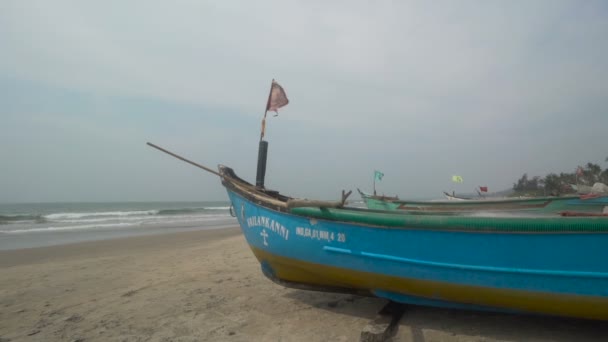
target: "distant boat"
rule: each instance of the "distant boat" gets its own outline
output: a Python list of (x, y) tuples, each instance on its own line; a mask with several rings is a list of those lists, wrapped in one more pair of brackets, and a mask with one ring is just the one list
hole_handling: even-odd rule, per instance
[(450, 194), (449, 193), (444, 191), (443, 193), (446, 198), (446, 199), (454, 201), (472, 200), (475, 198), (469, 197), (458, 196), (454, 193)]
[(486, 199), (477, 199), (475, 200), (455, 197), (453, 200), (435, 201), (414, 201), (399, 199), (388, 199), (366, 193), (358, 189), (361, 196), (369, 209), (381, 210), (416, 211), (439, 212), (462, 212), (485, 211), (532, 211), (542, 213), (556, 213), (564, 211), (602, 213), (608, 205), (608, 196), (599, 196), (591, 198), (582, 198), (578, 196), (550, 197), (516, 198)]
[[(447, 200), (457, 201), (464, 200), (502, 200), (509, 199), (508, 197), (500, 196), (494, 193), (492, 194), (484, 194), (477, 190), (478, 196), (475, 197), (462, 195), (456, 195), (454, 192), (451, 194), (445, 191), (443, 191), (443, 193)], [(523, 197), (517, 197), (520, 198), (525, 198)]]
[(592, 191), (592, 187), (590, 186), (579, 184), (578, 185), (574, 184), (569, 184), (570, 187), (576, 192), (580, 194), (584, 194), (589, 193)]
[(569, 184), (570, 187), (575, 191), (580, 194), (587, 194), (591, 193), (604, 194), (608, 195), (608, 187), (606, 184), (597, 182), (592, 186), (590, 186), (578, 184), (579, 185), (573, 184)]

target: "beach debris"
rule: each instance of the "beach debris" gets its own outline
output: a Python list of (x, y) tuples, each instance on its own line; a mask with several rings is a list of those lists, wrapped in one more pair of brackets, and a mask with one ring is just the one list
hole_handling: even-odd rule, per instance
[(374, 320), (370, 321), (363, 329), (360, 336), (360, 342), (383, 342), (388, 340), (396, 333), (399, 321), (405, 310), (406, 306), (402, 304), (390, 301), (380, 310)]
[(334, 308), (338, 306), (339, 302), (339, 300), (335, 300), (337, 301), (331, 301), (327, 303), (327, 306), (331, 308)]
[(83, 320), (83, 317), (81, 315), (77, 314), (73, 314), (65, 319), (64, 321), (68, 322), (77, 323)]
[(121, 297), (130, 297), (145, 289), (150, 287), (152, 285), (148, 285), (135, 289), (131, 290), (121, 295)]
[(28, 336), (32, 336), (37, 334), (40, 333), (41, 330), (37, 329), (36, 330), (32, 330), (31, 332), (26, 335)]

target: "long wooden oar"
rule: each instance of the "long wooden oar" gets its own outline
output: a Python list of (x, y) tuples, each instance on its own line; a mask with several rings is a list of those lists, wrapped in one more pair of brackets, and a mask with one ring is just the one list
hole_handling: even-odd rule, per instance
[[(243, 187), (252, 195), (257, 198), (270, 202), (275, 205), (288, 209), (298, 207), (316, 207), (339, 208), (344, 206), (348, 197), (352, 192), (345, 193), (343, 189), (342, 193), (342, 197), (341, 201), (329, 202), (331, 201), (322, 201), (302, 199), (290, 199), (285, 202), (280, 201), (276, 199), (248, 184), (244, 184), (233, 179), (233, 183), (239, 187)], [(155, 148), (176, 158), (221, 177), (221, 174), (209, 168), (189, 160), (147, 141), (147, 145)], [(263, 196), (259, 195), (263, 194)]]
[[(272, 197), (271, 197), (264, 193), (259, 191), (254, 187), (248, 184), (243, 183), (233, 178), (231, 181), (232, 184), (243, 191), (247, 192), (254, 197), (280, 207), (286, 208), (287, 204)], [(209, 168), (189, 160), (156, 145), (149, 142), (147, 142), (147, 146), (148, 145), (168, 154), (174, 157), (206, 171), (214, 174), (220, 177), (224, 177), (221, 174)]]
[(147, 146), (148, 145), (168, 154), (176, 158), (195, 166), (220, 177), (222, 177), (223, 176), (219, 173), (209, 168), (189, 160), (169, 151), (149, 142), (147, 142)]

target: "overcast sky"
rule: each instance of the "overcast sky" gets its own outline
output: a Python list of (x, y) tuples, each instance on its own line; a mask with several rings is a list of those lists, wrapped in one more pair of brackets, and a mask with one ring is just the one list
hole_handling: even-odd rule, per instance
[[(360, 188), (371, 192), (374, 168), (386, 174), (377, 191), (413, 198), (439, 197), (442, 191), (472, 192), (480, 184), (497, 191), (510, 187), (524, 173), (543, 176), (548, 172), (573, 172), (577, 165), (592, 161), (604, 166), (608, 150), (608, 4), (604, 1), (213, 1), (14, 1), (0, 1), (0, 202), (178, 200), (227, 200), (218, 178), (145, 146), (148, 140), (212, 168), (221, 163), (233, 167), (240, 176), (254, 183), (259, 131), (271, 79), (276, 78), (286, 91), (291, 103), (267, 121), (267, 139), (270, 143), (266, 185), (292, 196), (327, 199), (338, 198), (340, 190)], [(452, 184), (451, 175), (463, 176), (463, 184)]]

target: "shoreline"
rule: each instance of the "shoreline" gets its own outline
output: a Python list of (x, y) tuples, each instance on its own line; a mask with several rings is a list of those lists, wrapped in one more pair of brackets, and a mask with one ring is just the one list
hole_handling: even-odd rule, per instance
[(76, 229), (33, 231), (25, 231), (21, 233), (12, 233), (0, 232), (0, 251), (7, 251), (33, 248), (57, 246), (78, 243), (99, 241), (143, 236), (160, 235), (203, 230), (223, 229), (232, 227), (239, 224), (235, 221), (229, 219), (219, 222), (207, 223), (192, 225), (168, 226), (165, 224), (151, 224), (124, 228), (106, 229)]
[(8, 250), (55, 245), (61, 245), (69, 243), (154, 234), (160, 234), (220, 227), (230, 227), (238, 224), (235, 218), (229, 214), (230, 203), (226, 201), (201, 201), (193, 202), (84, 202), (12, 204), (0, 205), (0, 250)]
[[(0, 251), (0, 341), (311, 341), (357, 341), (363, 328), (387, 302), (377, 298), (289, 289), (275, 284), (263, 276), (258, 263), (237, 226), (231, 228), (141, 236), (84, 242), (55, 246)], [(550, 317), (453, 310), (426, 307), (408, 306), (392, 341), (516, 341), (527, 340), (550, 341), (599, 341), (608, 334), (608, 326), (603, 322)]]
[[(240, 228), (234, 225), (230, 227), (219, 227), (199, 228), (188, 231), (164, 232), (135, 235), (121, 236), (95, 240), (81, 241), (52, 245), (13, 249), (0, 250), (0, 268), (18, 266), (36, 262), (70, 258), (81, 256), (98, 256), (102, 254), (111, 254), (125, 252), (134, 248), (171, 248), (171, 244), (180, 244), (186, 245), (201, 243), (199, 232), (219, 231), (208, 236), (208, 242), (228, 237), (240, 235)], [(163, 246), (163, 242), (169, 243)]]

